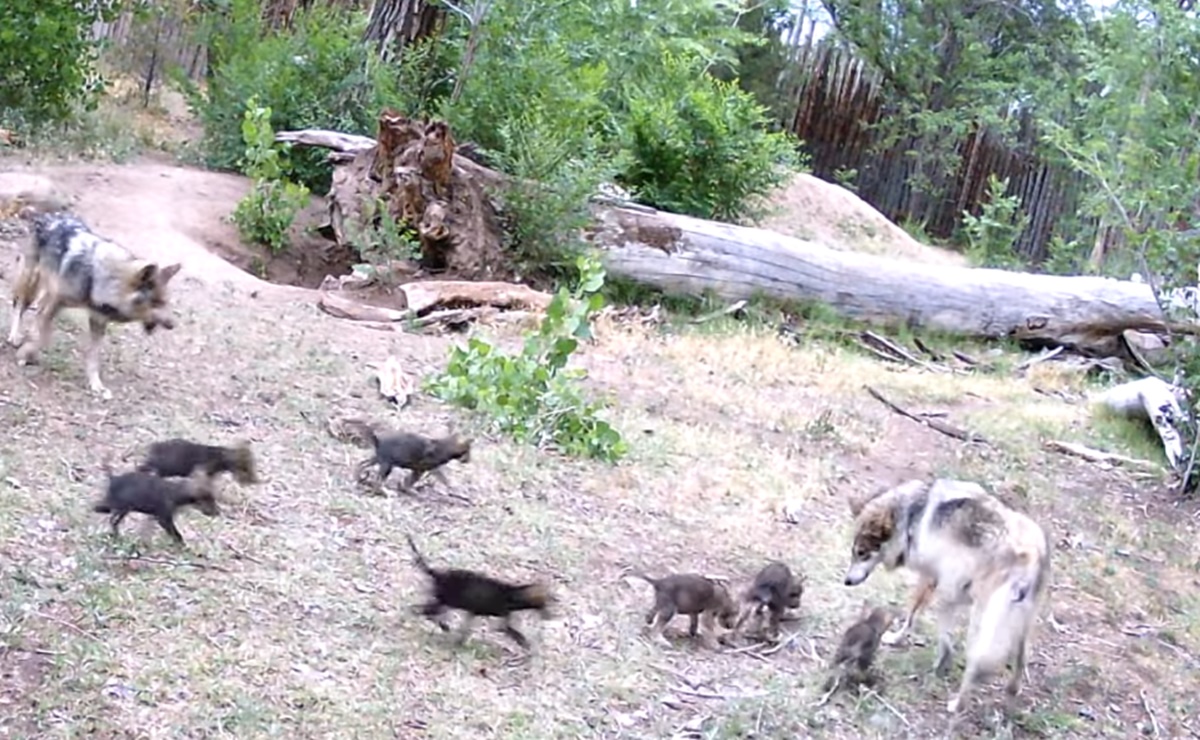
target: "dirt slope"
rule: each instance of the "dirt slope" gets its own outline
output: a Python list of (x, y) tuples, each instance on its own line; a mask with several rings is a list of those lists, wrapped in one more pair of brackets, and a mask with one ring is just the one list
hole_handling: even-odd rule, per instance
[(965, 260), (960, 254), (920, 243), (851, 191), (808, 174), (800, 173), (791, 182), (767, 198), (767, 205), (774, 211), (759, 222), (759, 226), (791, 236), (814, 241), (834, 249), (861, 252), (932, 264), (965, 265)]

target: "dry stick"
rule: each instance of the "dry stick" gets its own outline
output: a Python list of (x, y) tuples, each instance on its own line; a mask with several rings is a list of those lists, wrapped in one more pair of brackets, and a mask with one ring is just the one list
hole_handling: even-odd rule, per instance
[(911, 729), (911, 725), (907, 718), (881, 696), (878, 692), (871, 688), (867, 688), (865, 693), (873, 697), (887, 709), (903, 722), (903, 724)]
[(912, 364), (937, 372), (953, 372), (950, 368), (938, 365), (934, 365), (917, 357), (896, 343), (871, 331), (867, 330), (860, 335), (863, 339), (892, 353)]
[(840, 687), (842, 682), (842, 675), (839, 673), (833, 685), (824, 695), (821, 699), (809, 706), (816, 708), (826, 705)]
[(760, 653), (763, 656), (768, 656), (780, 651), (794, 642), (799, 638), (801, 633), (798, 631), (792, 633), (786, 640), (782, 641), (773, 647)]
[(1101, 451), (1079, 444), (1056, 440), (1047, 440), (1042, 444), (1045, 449), (1081, 458), (1093, 463), (1131, 465), (1158, 469), (1158, 465), (1150, 461), (1128, 457), (1123, 455)]
[(1150, 705), (1144, 689), (1140, 689), (1139, 694), (1142, 705), (1151, 722), (1154, 737), (1161, 737), (1161, 732), (1158, 721), (1154, 712)]
[(1018, 372), (1026, 370), (1035, 365), (1049, 360), (1063, 352), (1064, 348), (1062, 345), (1051, 350), (1046, 351), (1032, 358), (1027, 359), (1019, 364), (1016, 369)]
[(699, 698), (730, 700), (738, 700), (756, 698), (760, 698), (766, 696), (767, 692), (758, 692), (738, 694), (734, 695), (703, 691), (688, 688), (681, 686), (677, 686), (670, 689), (675, 692)]
[(122, 561), (127, 563), (134, 560), (151, 564), (156, 564), (177, 567), (191, 567), (203, 570), (211, 570), (223, 572), (231, 572), (230, 570), (222, 566), (194, 561), (174, 560), (161, 559), (135, 555), (122, 557), (116, 556), (108, 556), (103, 559), (110, 561)]
[(691, 323), (696, 324), (704, 323), (719, 317), (736, 313), (744, 309), (748, 303), (746, 300), (739, 300), (722, 309), (710, 313), (693, 319)]
[(942, 362), (944, 358), (941, 354), (935, 351), (928, 346), (918, 337), (914, 336), (913, 341), (917, 348), (936, 362)]
[(979, 366), (979, 361), (964, 353), (956, 350), (955, 349), (952, 353), (954, 357), (967, 364), (973, 366)]
[(41, 618), (55, 623), (67, 628), (75, 633), (93, 640), (99, 642), (100, 638), (94, 634), (72, 623), (57, 617), (41, 612), (34, 612), (35, 615)]
[(945, 435), (967, 442), (976, 442), (992, 446), (990, 442), (979, 434), (963, 429), (938, 419), (920, 416), (904, 409), (886, 398), (871, 386), (864, 386), (870, 395), (896, 413), (926, 426)]

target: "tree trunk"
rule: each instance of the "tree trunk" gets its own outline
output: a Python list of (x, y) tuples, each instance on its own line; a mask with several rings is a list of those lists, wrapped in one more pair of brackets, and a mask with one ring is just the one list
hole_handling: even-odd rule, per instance
[[(670, 293), (697, 296), (709, 293), (731, 301), (761, 294), (783, 300), (820, 302), (851, 318), (879, 324), (898, 324), (978, 337), (1011, 337), (1039, 344), (1060, 345), (1099, 355), (1121, 355), (1122, 332), (1129, 330), (1161, 333), (1167, 329), (1151, 288), (1144, 284), (1098, 277), (1068, 277), (913, 263), (833, 249), (766, 230), (720, 223), (632, 206), (596, 205), (587, 237), (602, 252), (609, 273)], [(360, 223), (374, 216), (367, 202), (382, 197), (391, 216), (418, 229), (425, 261), (445, 265), (461, 279), (494, 280), (510, 274), (499, 228), (498, 209), (490, 195), (501, 191), (508, 178), (454, 153), (453, 141), (444, 122), (417, 123), (387, 110), (381, 115), (379, 140), (318, 130), (278, 133), (277, 140), (335, 149), (334, 186), (329, 196), (332, 233), (344, 244), (352, 221)]]
[(375, 43), (381, 56), (386, 59), (403, 51), (407, 46), (434, 33), (443, 21), (445, 12), (443, 8), (426, 0), (373, 0), (367, 28), (363, 39)]

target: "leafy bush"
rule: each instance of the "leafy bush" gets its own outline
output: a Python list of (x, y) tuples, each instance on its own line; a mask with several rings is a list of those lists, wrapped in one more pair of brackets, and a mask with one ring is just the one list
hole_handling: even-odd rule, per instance
[(286, 145), (277, 146), (274, 141), (274, 133), (270, 123), (271, 108), (258, 105), (256, 99), (252, 98), (247, 105), (242, 124), (242, 134), (245, 146), (244, 155), (239, 162), (240, 168), (253, 179), (251, 191), (239, 202), (233, 214), (233, 219), (244, 239), (266, 245), (273, 251), (281, 251), (287, 244), (287, 233), (297, 214), (308, 203), (309, 189), (302, 184), (293, 183), (284, 176)]
[(347, 231), (347, 241), (366, 262), (364, 272), (374, 278), (389, 278), (394, 274), (390, 271), (378, 269), (387, 266), (394, 260), (412, 261), (420, 256), (421, 246), (417, 232), (390, 216), (385, 199), (377, 198), (364, 204), (364, 220), (370, 226), (359, 226), (355, 220), (348, 220), (344, 225)]
[[(258, 0), (232, 0), (226, 15), (215, 15), (201, 33), (210, 50), (212, 73), (205, 92), (186, 84), (190, 103), (204, 125), (203, 151), (206, 165), (221, 169), (235, 169), (242, 152), (241, 123), (247, 100), (254, 97), (271, 110), (271, 124), (275, 130), (323, 128), (364, 135), (374, 135), (380, 110), (389, 105), (403, 109), (408, 101), (402, 93), (396, 70), (380, 62), (371, 46), (361, 40), (366, 15), (320, 4), (295, 14), (293, 30), (265, 35)], [(296, 178), (317, 193), (327, 192), (331, 171), (322, 150), (298, 150), (290, 163)]]
[(620, 175), (620, 182), (654, 207), (699, 217), (733, 221), (751, 215), (749, 199), (782, 184), (789, 175), (787, 169), (800, 163), (795, 142), (785, 133), (767, 131), (768, 120), (765, 109), (733, 82), (722, 82), (703, 72), (704, 60), (694, 55), (665, 53), (659, 74), (631, 85), (628, 91), (628, 114), (621, 126), (621, 144), (633, 159)]
[(1022, 260), (1015, 254), (1014, 245), (1029, 222), (1029, 216), (1022, 211), (1019, 196), (1004, 196), (1009, 183), (1008, 179), (1001, 180), (993, 173), (989, 175), (987, 201), (981, 206), (981, 215), (975, 216), (968, 212), (963, 212), (963, 228), (968, 242), (967, 257), (978, 266), (1015, 269), (1022, 266)]
[(32, 125), (67, 121), (79, 103), (91, 108), (101, 87), (101, 80), (92, 72), (97, 50), (88, 35), (91, 23), (98, 19), (111, 19), (117, 9), (106, 3), (95, 4), (58, 0), (5, 0), (0, 6), (0, 114)]
[(590, 316), (603, 306), (604, 270), (592, 256), (580, 255), (576, 267), (581, 279), (573, 292), (562, 286), (555, 295), (538, 330), (527, 335), (521, 353), (510, 355), (477, 337), (472, 337), (465, 348), (455, 347), (445, 372), (428, 380), (425, 387), (439, 399), (484, 414), (493, 429), (538, 446), (553, 445), (568, 453), (614, 462), (625, 454), (628, 448), (618, 431), (598, 416), (602, 406), (585, 398), (577, 383), (584, 372), (564, 367), (582, 339), (590, 337)]

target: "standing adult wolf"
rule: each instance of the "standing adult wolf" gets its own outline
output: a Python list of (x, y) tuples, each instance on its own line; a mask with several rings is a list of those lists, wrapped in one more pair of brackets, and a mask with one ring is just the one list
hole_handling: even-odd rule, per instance
[[(32, 217), (33, 236), (22, 252), (17, 276), (12, 288), (12, 313), (8, 342), (19, 349), (17, 355), (19, 366), (36, 361), (38, 353), (48, 345), (56, 316), (62, 309), (83, 308), (88, 311), (88, 337), (85, 349), (85, 373), (92, 392), (107, 399), (112, 397), (99, 376), (100, 348), (110, 322), (125, 323), (140, 322), (148, 334), (158, 327), (173, 329), (174, 323), (168, 306), (167, 285), (182, 267), (178, 263), (165, 267), (136, 257), (124, 247), (96, 234), (79, 218), (64, 212), (43, 213)], [(36, 298), (39, 304), (36, 335), (25, 342), (21, 328), (23, 317)]]

